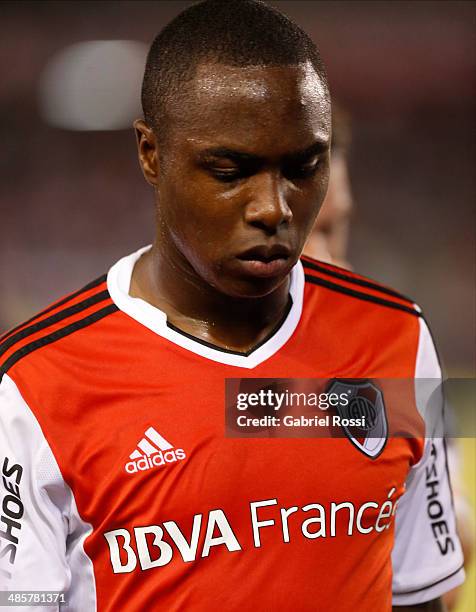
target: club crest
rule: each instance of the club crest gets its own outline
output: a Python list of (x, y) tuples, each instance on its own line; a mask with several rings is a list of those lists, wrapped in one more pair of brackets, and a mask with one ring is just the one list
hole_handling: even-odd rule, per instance
[[(382, 453), (388, 438), (388, 427), (386, 411), (382, 392), (370, 381), (350, 382), (343, 380), (333, 381), (328, 390), (328, 393), (347, 394), (350, 400), (347, 405), (338, 404), (336, 408), (342, 421), (341, 428), (354, 446), (370, 458), (375, 459)], [(364, 420), (365, 425), (351, 427), (345, 423), (354, 419)]]

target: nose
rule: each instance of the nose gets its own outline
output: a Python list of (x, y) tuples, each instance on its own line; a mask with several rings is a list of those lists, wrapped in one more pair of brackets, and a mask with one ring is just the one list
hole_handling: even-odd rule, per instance
[(251, 197), (245, 211), (245, 221), (249, 224), (259, 228), (270, 234), (274, 234), (281, 225), (290, 223), (292, 219), (292, 212), (287, 202), (287, 189), (283, 182), (284, 178), (277, 176), (271, 172), (264, 172), (255, 176), (253, 181)]

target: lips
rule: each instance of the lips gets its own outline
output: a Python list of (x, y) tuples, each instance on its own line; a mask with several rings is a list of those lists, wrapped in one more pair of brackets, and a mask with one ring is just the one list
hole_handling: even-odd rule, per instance
[(291, 252), (289, 248), (283, 245), (271, 245), (273, 246), (263, 245), (256, 246), (245, 251), (239, 255), (237, 257), (241, 271), (250, 276), (265, 278), (279, 276), (288, 271), (290, 266), (290, 258)]
[(276, 244), (271, 246), (263, 245), (256, 246), (245, 251), (238, 256), (238, 259), (245, 261), (260, 261), (264, 263), (268, 263), (278, 259), (286, 259), (290, 257), (290, 249), (283, 245)]

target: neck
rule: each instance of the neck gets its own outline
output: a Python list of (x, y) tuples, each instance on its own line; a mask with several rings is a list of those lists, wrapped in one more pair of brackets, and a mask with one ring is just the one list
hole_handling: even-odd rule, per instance
[(287, 311), (289, 299), (289, 278), (274, 291), (266, 296), (257, 298), (237, 298), (226, 295), (216, 290), (200, 277), (183, 256), (171, 256), (169, 251), (155, 243), (151, 250), (144, 254), (135, 265), (131, 281), (130, 295), (144, 300), (166, 313), (168, 322), (183, 331), (195, 337), (226, 349), (245, 352), (250, 350), (264, 339), (279, 323)]

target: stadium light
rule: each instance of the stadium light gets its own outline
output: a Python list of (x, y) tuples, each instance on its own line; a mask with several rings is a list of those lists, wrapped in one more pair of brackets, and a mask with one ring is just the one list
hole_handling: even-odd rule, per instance
[(52, 58), (46, 66), (40, 78), (39, 87), (39, 103), (41, 116), (48, 124), (64, 129), (81, 131), (102, 130), (116, 130), (128, 128), (134, 118), (141, 115), (140, 98), (140, 91), (143, 69), (145, 65), (147, 46), (141, 42), (129, 40), (94, 40), (74, 44), (63, 49)]

